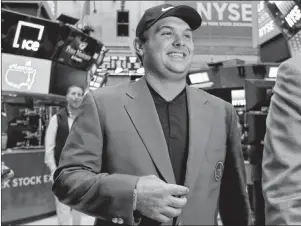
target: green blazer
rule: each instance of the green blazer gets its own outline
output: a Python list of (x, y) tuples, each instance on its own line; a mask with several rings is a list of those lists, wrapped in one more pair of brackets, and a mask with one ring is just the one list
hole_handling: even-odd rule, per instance
[[(144, 78), (135, 82), (108, 87), (89, 92), (85, 97), (79, 113), (75, 120), (60, 159), (59, 166), (54, 175), (53, 191), (59, 200), (77, 210), (96, 217), (96, 225), (113, 225), (112, 220), (120, 217), (125, 225), (134, 225), (137, 221), (142, 225), (156, 225), (156, 223), (142, 216), (134, 217), (133, 209), (133, 192), (139, 176), (154, 174), (168, 183), (175, 183), (175, 178), (173, 172), (163, 131), (156, 110), (155, 105)], [(249, 205), (246, 193), (246, 181), (244, 164), (240, 141), (240, 133), (237, 127), (237, 116), (233, 106), (203, 91), (187, 86), (187, 96), (189, 120), (189, 150), (185, 183), (190, 189), (187, 204), (180, 215), (176, 220), (177, 224), (196, 225), (212, 225), (217, 224), (217, 215), (219, 211), (225, 225), (248, 225), (249, 215)]]

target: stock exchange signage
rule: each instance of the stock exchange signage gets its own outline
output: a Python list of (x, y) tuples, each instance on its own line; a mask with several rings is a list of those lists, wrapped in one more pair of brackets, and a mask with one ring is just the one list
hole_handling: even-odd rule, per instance
[(202, 17), (202, 26), (193, 32), (193, 37), (196, 55), (208, 55), (212, 56), (211, 60), (215, 61), (215, 55), (251, 55), (255, 56), (257, 53), (253, 47), (252, 38), (252, 4), (248, 1), (166, 1), (166, 2), (174, 5), (178, 5), (182, 4), (187, 5), (195, 9)]
[(266, 1), (265, 3), (276, 23), (278, 25), (285, 36), (288, 39), (292, 38), (293, 36), (301, 30), (301, 1), (299, 0), (296, 0), (292, 1)]
[(203, 25), (206, 26), (232, 27), (251, 27), (252, 18), (252, 14), (251, 5), (247, 3), (241, 4), (242, 3), (218, 2), (213, 2), (196, 2), (197, 6), (197, 10), (204, 20)]
[(258, 16), (253, 18), (255, 19), (254, 23), (257, 23), (257, 31), (253, 31), (257, 33), (257, 37), (255, 37), (257, 40), (256, 45), (260, 45), (271, 39), (282, 32), (280, 30), (269, 13), (268, 9), (264, 1), (253, 1), (253, 10), (257, 15)]
[(190, 6), (198, 11), (201, 16), (203, 20), (201, 28), (195, 31), (195, 37), (207, 37), (214, 38), (214, 36), (223, 37), (246, 37), (250, 38), (252, 35), (252, 4), (247, 1), (187, 1), (183, 2), (177, 1), (166, 1), (171, 4), (176, 5), (184, 4)]

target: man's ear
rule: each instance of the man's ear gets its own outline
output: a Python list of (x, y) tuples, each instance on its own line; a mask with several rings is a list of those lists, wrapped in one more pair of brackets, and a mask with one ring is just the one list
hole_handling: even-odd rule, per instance
[(135, 50), (138, 55), (142, 57), (144, 52), (143, 45), (142, 41), (138, 38), (136, 37), (133, 42), (133, 45)]

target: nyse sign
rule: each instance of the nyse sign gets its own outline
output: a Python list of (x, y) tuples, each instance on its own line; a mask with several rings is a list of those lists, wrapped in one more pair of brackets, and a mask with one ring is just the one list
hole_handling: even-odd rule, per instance
[(257, 1), (259, 2), (254, 1), (253, 4), (253, 12), (256, 13), (255, 19), (256, 17), (257, 19), (253, 21), (258, 25), (253, 27), (258, 27), (256, 32), (256, 36), (254, 36), (254, 39), (256, 39), (255, 46), (260, 45), (271, 39), (282, 32), (280, 30), (270, 15), (268, 11), (268, 9), (264, 1)]
[[(176, 5), (180, 5), (182, 4), (187, 5), (195, 9), (199, 13), (202, 18), (202, 23), (201, 27), (196, 30), (193, 35), (195, 42), (196, 47), (210, 44), (211, 45), (229, 45), (233, 46), (237, 44), (240, 40), (245, 43), (244, 46), (252, 46), (252, 4), (248, 1), (187, 1), (183, 2), (179, 1), (168, 1), (169, 4)], [(225, 42), (221, 42), (220, 39), (225, 40)], [(236, 41), (232, 43), (233, 39)]]
[(252, 27), (252, 4), (248, 3), (227, 2), (219, 1), (205, 1), (203, 2), (197, 2), (197, 10), (204, 20), (203, 25), (208, 26), (241, 26)]

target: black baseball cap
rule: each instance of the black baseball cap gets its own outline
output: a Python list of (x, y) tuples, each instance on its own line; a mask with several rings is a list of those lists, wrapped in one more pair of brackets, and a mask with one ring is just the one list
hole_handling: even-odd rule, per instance
[(136, 29), (136, 37), (140, 37), (140, 36), (143, 32), (147, 30), (158, 21), (166, 17), (172, 16), (177, 17), (183, 20), (189, 25), (192, 30), (195, 30), (201, 26), (202, 20), (201, 16), (200, 15), (195, 9), (191, 7), (186, 5), (182, 5), (174, 6), (170, 4), (163, 4), (158, 6), (157, 6), (147, 9), (142, 17), (139, 22)]

